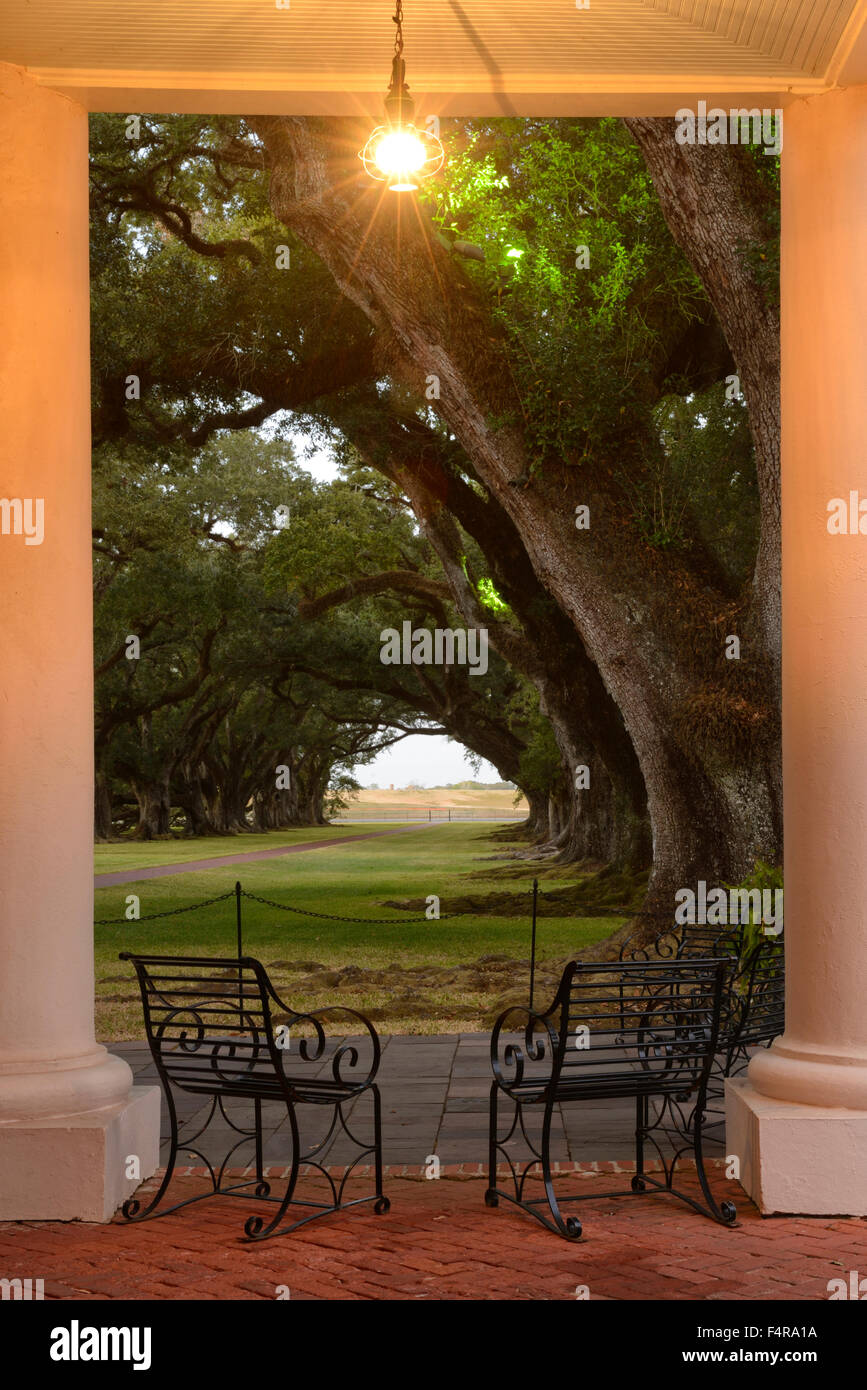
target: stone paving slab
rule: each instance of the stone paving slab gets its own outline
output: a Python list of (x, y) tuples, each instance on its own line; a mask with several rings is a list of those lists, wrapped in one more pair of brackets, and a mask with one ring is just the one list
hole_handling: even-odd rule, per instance
[[(433, 1154), (446, 1164), (477, 1163), (486, 1160), (488, 1140), (488, 1101), (491, 1078), (488, 1037), (484, 1034), (450, 1034), (442, 1035), (390, 1035), (382, 1038), (382, 1056), (378, 1077), (382, 1098), (383, 1151), (385, 1163), (424, 1165)], [(634, 1101), (627, 1099), (585, 1103), (556, 1109), (552, 1133), (552, 1156), (561, 1161), (627, 1160), (633, 1156)], [(263, 1107), (264, 1155), (270, 1164), (291, 1161), (291, 1130), (281, 1105)], [(146, 1042), (111, 1044), (109, 1050), (126, 1059), (133, 1068), (137, 1085), (155, 1083), (157, 1079)], [(297, 1109), (305, 1146), (322, 1141), (330, 1121), (330, 1112), (320, 1107), (308, 1106)], [(215, 1121), (196, 1146), (213, 1162), (222, 1159), (232, 1131)], [(208, 1110), (199, 1097), (177, 1093), (179, 1118), (188, 1122), (186, 1133), (191, 1134), (203, 1123)], [(372, 1098), (364, 1095), (344, 1110), (366, 1142), (372, 1134)], [(351, 1162), (357, 1151), (345, 1136), (337, 1135), (320, 1161), (343, 1166)], [(308, 1068), (307, 1076), (328, 1076), (334, 1052), (345, 1038), (331, 1038), (322, 1059)], [(723, 1152), (720, 1137), (706, 1145), (709, 1156)], [(527, 1120), (531, 1137), (537, 1134), (541, 1115)], [(168, 1116), (163, 1100), (163, 1136), (168, 1136)], [(508, 1150), (518, 1155), (517, 1143)], [(501, 1105), (501, 1121), (507, 1119)]]

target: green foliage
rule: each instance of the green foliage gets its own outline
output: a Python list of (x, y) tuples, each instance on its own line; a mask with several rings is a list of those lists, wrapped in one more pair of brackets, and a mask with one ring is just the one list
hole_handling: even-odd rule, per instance
[[(224, 165), (214, 153), (228, 141), (250, 137), (243, 120), (211, 117), (141, 117), (141, 140), (133, 144), (125, 138), (125, 117), (99, 114), (90, 121), (92, 210), (91, 233), (92, 348), (95, 438), (133, 430), (139, 439), (154, 443), (196, 428), (211, 417), (249, 408), (264, 394), (279, 399), (289, 369), (304, 356), (307, 343), (320, 340), (337, 349), (369, 334), (359, 313), (340, 297), (321, 263), (271, 216), (263, 171)], [(130, 372), (141, 376), (141, 401), (126, 401), (123, 383)], [(290, 270), (278, 269), (276, 251), (281, 244), (290, 248)]]
[(768, 156), (761, 145), (750, 145), (750, 153), (757, 184), (763, 195), (761, 202), (761, 217), (765, 232), (754, 242), (740, 248), (742, 254), (762, 289), (768, 304), (778, 313), (780, 308), (780, 235), (781, 227), (780, 210), (781, 160), (779, 156)]
[[(199, 453), (104, 446), (95, 455), (94, 488), (98, 764), (122, 802), (129, 788), (171, 786), (173, 799), (186, 796), (180, 769), (207, 767), (207, 779), (223, 786), (220, 815), (226, 820), (225, 788), (234, 787), (234, 815), (243, 820), (249, 796), (273, 791), (276, 764), (291, 766), (294, 792), (318, 798), (331, 780), (335, 795), (353, 784), (351, 769), (372, 759), (394, 719), (411, 726), (417, 715), (392, 697), (334, 690), (306, 669), (317, 661), (325, 672), (369, 665), (377, 635), (362, 624), (343, 623), (334, 641), (333, 626), (298, 623), (291, 598), (266, 590), (265, 567), (270, 545), (284, 537), (283, 526), (308, 505), (313, 485), (283, 442), (239, 434), (217, 438)], [(129, 634), (140, 638), (140, 657), (127, 660), (124, 644)]]
[(732, 589), (740, 586), (752, 574), (759, 533), (758, 487), (748, 418), (743, 398), (728, 400), (724, 383), (687, 396), (671, 395), (662, 398), (652, 414), (661, 448), (638, 478), (626, 469), (618, 473), (632, 502), (636, 526), (647, 541), (662, 549), (688, 550), (699, 542), (716, 559)]
[[(756, 889), (773, 893), (784, 888), (783, 867), (771, 865), (761, 860), (757, 860), (751, 872), (738, 885), (725, 885), (728, 889), (733, 888)], [(751, 910), (748, 924), (744, 925), (743, 937), (744, 945), (743, 955), (748, 957), (759, 944), (768, 939), (761, 922)]]
[[(658, 356), (662, 337), (677, 323), (686, 323), (703, 309), (703, 296), (695, 277), (670, 237), (641, 154), (619, 121), (607, 120), (466, 122), (460, 127), (448, 150), (449, 178), (433, 192), (435, 216), (447, 239), (459, 238), (482, 246), (486, 264), (468, 263), (468, 272), (489, 297), (493, 316), (514, 346), (512, 365), (537, 463), (550, 453), (573, 464), (601, 446), (609, 455), (646, 420), (650, 368)], [(576, 267), (577, 247), (589, 247), (589, 269)]]
[(518, 783), (524, 794), (535, 793), (546, 797), (550, 793), (563, 794), (566, 790), (563, 764), (550, 722), (541, 712), (538, 695), (534, 687), (523, 679), (509, 702), (508, 715), (513, 724), (520, 724), (525, 745), (520, 758)]
[(332, 484), (319, 484), (308, 478), (296, 496), (290, 525), (272, 540), (266, 563), (266, 581), (274, 592), (279, 586), (310, 597), (343, 584), (365, 573), (374, 574), (382, 570), (430, 567), (430, 555), (397, 493), (392, 490), (384, 499), (363, 490), (371, 476), (358, 472), (354, 483), (339, 479)]
[(476, 586), (478, 595), (483, 606), (500, 616), (506, 615), (511, 611), (508, 604), (502, 599), (490, 577), (481, 577)]
[[(418, 681), (395, 693), (396, 676), (378, 663), (378, 630), (402, 621), (431, 622), (431, 604), (394, 594), (369, 596), (312, 623), (296, 621), (297, 602), (391, 568), (442, 581), (441, 570), (397, 490), (362, 468), (345, 442), (336, 448), (346, 476), (331, 488), (315, 484), (294, 464), (284, 440), (299, 424), (282, 410), (288, 379), (324, 355), (330, 367), (305, 404), (334, 442), (342, 399), (331, 365), (366, 363), (366, 385), (381, 393), (380, 368), (365, 357), (372, 332), (360, 311), (338, 292), (327, 269), (271, 215), (256, 145), (243, 119), (146, 116), (137, 145), (126, 140), (124, 117), (92, 118), (92, 256), (96, 570), (99, 713), (107, 772), (157, 778), (203, 720), (217, 720), (206, 754), (226, 766), (233, 758), (255, 778), (257, 730), (289, 747), (329, 763), (336, 789), (389, 726), (426, 727)], [(682, 553), (701, 543), (735, 587), (748, 575), (758, 533), (755, 473), (743, 406), (725, 402), (719, 387), (689, 395), (668, 360), (681, 334), (709, 315), (703, 291), (668, 231), (643, 160), (621, 122), (512, 120), (458, 122), (448, 140), (449, 176), (426, 196), (446, 244), (467, 240), (483, 247), (486, 260), (460, 262), (507, 348), (532, 470), (552, 460), (593, 465), (619, 480), (642, 541)], [(547, 792), (562, 775), (551, 729), (530, 689), (492, 656), (489, 676), (456, 686), (432, 672), (425, 695), (484, 731), (505, 713), (528, 787)], [(517, 623), (478, 547), (467, 539), (465, 571), (482, 605), (502, 622)], [(775, 274), (773, 196), (760, 246), (743, 248), (758, 277)], [(147, 662), (111, 661), (125, 631), (147, 634)], [(236, 429), (249, 412), (268, 422), (269, 438), (219, 432), (221, 422)], [(218, 152), (233, 141), (244, 142), (251, 167), (227, 163)], [(141, 377), (141, 401), (127, 401), (123, 385), (130, 372)], [(423, 402), (400, 398), (408, 414), (431, 421)], [(774, 181), (775, 161), (760, 156), (759, 179)], [(194, 694), (171, 698), (206, 665)], [(285, 243), (292, 266), (278, 270), (274, 252)], [(455, 443), (453, 468), (475, 485)], [(576, 247), (590, 247), (589, 269), (576, 267)], [(288, 507), (288, 525), (277, 525), (276, 507)]]

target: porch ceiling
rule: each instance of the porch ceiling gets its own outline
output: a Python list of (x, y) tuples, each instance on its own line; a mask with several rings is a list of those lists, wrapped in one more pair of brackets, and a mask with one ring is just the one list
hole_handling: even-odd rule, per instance
[[(408, 78), (428, 109), (447, 114), (668, 111), (687, 100), (743, 95), (780, 102), (841, 83), (867, 80), (864, 30), (867, 0), (590, 0), (588, 9), (578, 9), (575, 0), (407, 0), (405, 22)], [(95, 109), (329, 112), (340, 115), (377, 108), (387, 80), (393, 31), (391, 0), (289, 0), (290, 9), (277, 9), (278, 0), (31, 0), (6, 7), (0, 37), (0, 60), (26, 67), (41, 83), (67, 92)]]

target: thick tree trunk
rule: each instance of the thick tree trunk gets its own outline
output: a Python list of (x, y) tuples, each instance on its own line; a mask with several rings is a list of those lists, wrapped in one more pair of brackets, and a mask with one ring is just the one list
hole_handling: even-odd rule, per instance
[(560, 847), (561, 838), (568, 829), (569, 819), (569, 811), (565, 802), (551, 792), (548, 797), (548, 842), (555, 847)]
[(645, 788), (631, 743), (625, 755), (620, 757), (617, 742), (627, 736), (617, 715), (618, 728), (603, 743), (611, 759), (611, 765), (588, 738), (601, 713), (597, 704), (595, 718), (582, 718), (590, 697), (580, 699), (589, 682), (578, 681), (574, 700), (569, 700), (569, 685), (556, 659), (552, 677), (544, 681), (540, 702), (551, 723), (564, 766), (559, 861), (563, 864), (591, 858), (621, 868), (649, 868), (652, 860)]
[(285, 827), (293, 823), (293, 809), (285, 804), (286, 793), (269, 789), (265, 791), (258, 792), (254, 795), (255, 817), (254, 824), (256, 828), (262, 831), (267, 831)]
[(133, 835), (138, 839), (148, 840), (169, 835), (171, 828), (171, 801), (168, 776), (155, 782), (132, 781), (132, 787), (139, 809), (139, 820)]
[(274, 828), (272, 800), (272, 793), (258, 790), (253, 793), (253, 830), (262, 833)]
[(188, 834), (195, 837), (222, 834), (222, 827), (215, 816), (214, 798), (218, 801), (216, 790), (210, 782), (206, 767), (201, 763), (190, 764), (186, 759), (181, 766), (180, 788), (177, 794), (177, 801), (184, 811), (187, 818)]
[(652, 865), (652, 849), (649, 824), (646, 814), (636, 814), (629, 797), (619, 793), (600, 758), (591, 755), (583, 760), (590, 773), (590, 786), (574, 791), (564, 832), (561, 837), (561, 851), (558, 862), (563, 864), (588, 860), (609, 864), (616, 868), (636, 873)]
[(312, 826), (328, 824), (324, 811), (324, 789), (320, 782), (308, 789), (303, 800), (303, 823)]
[(528, 801), (529, 811), (528, 816), (524, 826), (532, 832), (538, 839), (542, 839), (546, 833), (548, 824), (547, 811), (547, 797), (533, 790), (528, 790), (523, 793)]
[[(722, 597), (680, 557), (660, 552), (637, 539), (629, 509), (606, 460), (588, 460), (581, 469), (569, 469), (553, 458), (537, 469), (516, 423), (521, 417), (503, 344), (466, 282), (459, 284), (454, 262), (420, 224), (409, 220), (400, 224), (400, 257), (395, 256), (398, 202), (378, 204), (373, 196), (354, 199), (351, 184), (336, 191), (328, 161), (337, 169), (344, 156), (306, 120), (280, 117), (257, 120), (271, 167), (271, 208), (325, 261), (341, 290), (363, 310), (383, 339), (392, 372), (421, 397), (432, 374), (439, 385), (438, 413), (466, 451), (480, 480), (514, 521), (538, 577), (570, 619), (623, 717), (643, 773), (652, 828), (654, 857), (650, 901), (671, 912), (674, 890), (697, 879), (738, 879), (759, 856), (776, 858), (779, 847), (778, 783), (769, 766), (768, 749), (778, 737), (776, 701), (757, 697), (770, 666), (758, 649), (745, 677), (724, 659), (727, 613), (720, 618)], [(590, 506), (592, 526), (576, 537), (574, 514), (578, 504)], [(623, 465), (641, 467), (639, 453)]]
[(233, 779), (229, 785), (222, 788), (223, 803), (225, 807), (225, 819), (228, 832), (238, 834), (249, 833), (251, 827), (248, 817), (248, 798), (244, 784)]
[[(540, 585), (510, 519), (492, 498), (484, 499), (450, 468), (444, 443), (418, 421), (384, 413), (380, 392), (373, 399), (360, 397), (337, 411), (337, 419), (366, 462), (402, 488), (440, 561), (454, 603), (469, 625), (486, 628), (492, 648), (536, 686), (542, 712), (549, 718), (561, 755), (566, 799), (570, 804), (562, 818), (572, 824), (575, 835), (564, 842), (563, 862), (588, 856), (632, 865), (650, 852), (649, 829), (646, 825), (646, 794), (637, 758), (619, 712), (572, 626)], [(479, 543), (500, 594), (521, 626), (499, 620), (482, 605), (465, 569), (464, 545), (454, 519)], [(576, 769), (594, 762), (605, 778), (599, 792), (582, 795), (580, 813), (575, 785)], [(624, 820), (609, 815), (609, 801), (615, 787), (618, 802), (627, 813)], [(593, 826), (598, 811), (603, 818)]]
[(749, 411), (762, 509), (762, 528), (753, 581), (757, 624), (778, 686), (780, 678), (781, 646), (780, 324), (778, 311), (758, 281), (746, 255), (751, 248), (757, 250), (776, 233), (767, 221), (768, 195), (757, 174), (752, 153), (737, 146), (678, 145), (674, 137), (675, 124), (671, 118), (625, 118), (625, 123), (643, 153), (671, 233), (702, 281), (734, 358)]
[(111, 839), (113, 830), (112, 813), (112, 801), (110, 779), (101, 769), (97, 769), (95, 777), (95, 838), (100, 841), (106, 841)]
[[(306, 826), (324, 825), (328, 823), (324, 815), (324, 789), (317, 773), (305, 773), (303, 768), (293, 767), (290, 787), (282, 789), (270, 786), (260, 787), (252, 794), (253, 829), (261, 831)], [(288, 756), (283, 753), (280, 760), (291, 766)]]

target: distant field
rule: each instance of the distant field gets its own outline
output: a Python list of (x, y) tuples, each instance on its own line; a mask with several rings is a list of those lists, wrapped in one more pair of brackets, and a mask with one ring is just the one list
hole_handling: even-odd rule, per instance
[(515, 802), (516, 792), (506, 789), (463, 790), (444, 788), (396, 788), (392, 789), (363, 789), (352, 796), (350, 808), (366, 809), (405, 806), (409, 808), (434, 807), (459, 809), (463, 808), (494, 812), (500, 810), (525, 814), (529, 811), (526, 801), (522, 796)]

